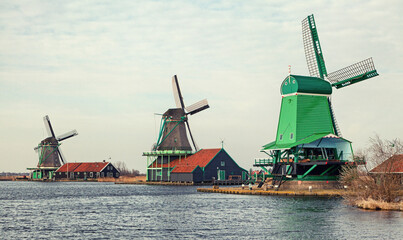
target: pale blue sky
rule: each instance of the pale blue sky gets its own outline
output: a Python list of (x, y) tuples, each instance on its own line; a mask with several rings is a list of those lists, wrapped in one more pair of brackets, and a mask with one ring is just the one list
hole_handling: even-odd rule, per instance
[(61, 148), (69, 161), (99, 161), (111, 157), (113, 161), (124, 161), (130, 167), (145, 171), (146, 160), (140, 154), (147, 151), (155, 141), (155, 128), (159, 127), (159, 117), (154, 117), (153, 112), (161, 113), (175, 105), (172, 94), (171, 77), (176, 73), (187, 105), (207, 97), (212, 108), (190, 117), (190, 124), (198, 145), (204, 148), (220, 147), (220, 140), (225, 138), (225, 147), (232, 157), (244, 168), (251, 168), (254, 157), (264, 157), (259, 151), (261, 146), (275, 139), (281, 97), (278, 89), (291, 64), (293, 74), (308, 75), (301, 37), (301, 20), (314, 13), (328, 73), (369, 57), (373, 58), (380, 76), (333, 92), (333, 100), (337, 119), (344, 137), (352, 141), (354, 148), (362, 148), (376, 131), (383, 138), (402, 137), (402, 104), (403, 22), (401, 1), (177, 1), (0, 1), (0, 149), (3, 154), (0, 163), (0, 171), (22, 171), (37, 164), (37, 157), (33, 149), (46, 135), (42, 119), (43, 115), (49, 115), (57, 135), (76, 128), (80, 135), (64, 142)]

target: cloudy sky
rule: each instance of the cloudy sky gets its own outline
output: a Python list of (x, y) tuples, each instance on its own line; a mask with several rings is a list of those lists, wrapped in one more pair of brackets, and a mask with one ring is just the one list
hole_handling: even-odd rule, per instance
[(288, 65), (292, 66), (292, 74), (308, 75), (301, 34), (301, 22), (307, 15), (314, 14), (328, 71), (331, 72), (369, 57), (373, 58), (380, 76), (339, 90), (334, 90), (333, 101), (337, 119), (344, 137), (352, 141), (354, 149), (364, 148), (370, 137), (377, 133), (383, 138), (390, 139), (403, 136), (402, 118), (403, 38), (403, 3), (399, 1), (320, 1), (316, 0), (298, 1), (135, 1), (0, 1), (0, 171), (22, 171), (37, 164), (38, 157), (33, 149), (47, 135), (41, 118), (48, 114), (57, 135), (77, 128), (79, 135), (63, 142), (62, 149), (68, 161), (99, 161), (110, 158), (112, 162), (125, 161), (128, 167), (145, 172), (146, 160), (142, 155), (142, 151), (148, 151), (155, 140), (161, 117), (153, 113), (161, 113), (175, 106), (170, 79), (174, 74), (178, 75), (185, 103), (189, 105), (204, 98), (208, 99), (211, 108), (190, 117), (190, 124), (197, 143), (202, 148), (220, 148), (222, 139), (227, 152), (243, 167), (249, 170), (255, 157), (265, 157), (259, 151), (261, 146), (275, 139), (281, 96), (279, 90), (281, 82), (288, 75)]

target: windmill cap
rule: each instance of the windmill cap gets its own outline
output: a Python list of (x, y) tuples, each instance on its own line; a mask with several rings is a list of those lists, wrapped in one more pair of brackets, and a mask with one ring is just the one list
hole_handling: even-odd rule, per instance
[(303, 76), (294, 75), (290, 75), (286, 77), (282, 83), (281, 88), (281, 94), (284, 95), (295, 93), (301, 93), (322, 94), (331, 94), (332, 92), (332, 88), (331, 84), (327, 81), (320, 78), (315, 77)]

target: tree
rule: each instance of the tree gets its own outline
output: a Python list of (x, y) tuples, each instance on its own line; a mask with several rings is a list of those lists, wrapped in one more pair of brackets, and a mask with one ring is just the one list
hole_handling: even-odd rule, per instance
[(366, 150), (368, 169), (371, 169), (375, 167), (394, 155), (403, 153), (403, 145), (400, 139), (398, 138), (391, 140), (382, 140), (378, 134), (375, 134), (375, 136), (369, 138), (369, 146)]
[(399, 138), (391, 140), (382, 140), (377, 133), (374, 137), (369, 138), (370, 143), (367, 149), (359, 151), (355, 154), (357, 158), (364, 157), (368, 164), (368, 168), (362, 169), (352, 166), (345, 166), (341, 173), (340, 179), (342, 184), (348, 188), (343, 197), (349, 201), (354, 205), (360, 206), (371, 204), (373, 209), (380, 208), (387, 208), (391, 205), (385, 205), (385, 203), (398, 204), (403, 200), (399, 198), (398, 191), (401, 185), (399, 176), (391, 174), (390, 167), (380, 173), (374, 174), (370, 173), (367, 169), (372, 169), (391, 157), (395, 155), (403, 153), (403, 145)]
[(115, 163), (114, 162), (114, 166), (120, 171), (120, 175), (123, 176), (139, 176), (140, 174), (140, 172), (139, 171), (134, 169), (130, 170), (127, 167), (125, 163), (126, 162), (119, 161)]

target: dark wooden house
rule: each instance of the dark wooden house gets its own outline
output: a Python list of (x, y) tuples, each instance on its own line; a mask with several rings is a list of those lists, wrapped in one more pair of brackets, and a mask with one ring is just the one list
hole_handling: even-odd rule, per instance
[(120, 174), (119, 170), (114, 167), (112, 163), (108, 162), (84, 162), (80, 163), (69, 163), (65, 164), (58, 169), (56, 171), (54, 176), (56, 180), (61, 179), (82, 180), (86, 180), (102, 178), (108, 177), (119, 178)]
[(234, 179), (247, 180), (247, 171), (239, 166), (229, 155), (224, 149), (203, 149), (188, 157), (176, 159), (170, 162), (170, 166), (164, 166), (170, 169), (168, 179), (172, 182), (192, 182), (196, 183), (205, 182), (210, 182), (214, 180), (223, 180)]

